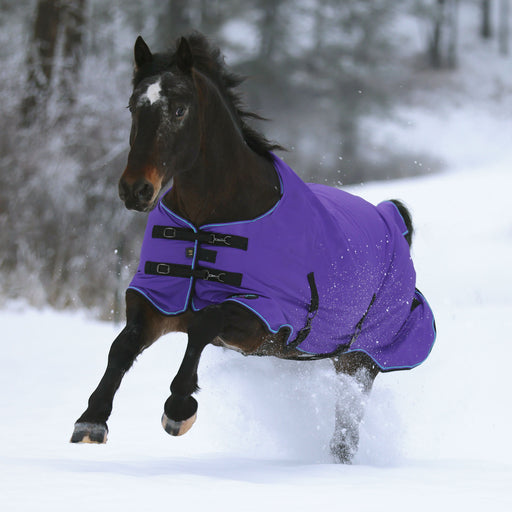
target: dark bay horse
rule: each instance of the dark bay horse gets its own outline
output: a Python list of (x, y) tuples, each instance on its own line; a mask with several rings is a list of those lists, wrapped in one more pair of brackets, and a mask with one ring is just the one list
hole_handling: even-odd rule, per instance
[[(129, 160), (119, 183), (119, 195), (129, 209), (150, 213), (139, 268), (126, 294), (126, 326), (112, 344), (105, 373), (76, 424), (70, 442), (105, 443), (114, 394), (137, 356), (165, 333), (180, 331), (188, 334), (188, 344), (180, 367), (171, 385), (171, 395), (164, 404), (163, 427), (172, 436), (185, 434), (195, 422), (198, 403), (192, 395), (198, 390), (198, 367), (202, 351), (209, 344), (234, 349), (244, 354), (306, 360), (331, 357), (337, 373), (353, 376), (361, 392), (361, 399), (350, 401), (339, 400), (331, 450), (338, 462), (350, 462), (357, 450), (364, 401), (378, 372), (412, 368), (425, 359), (433, 343), (433, 318), (424, 298), (415, 289), (415, 276), (409, 253), (413, 225), (408, 211), (398, 200), (375, 207), (352, 195), (327, 187), (306, 185), (271, 151), (281, 148), (247, 125), (247, 119), (258, 117), (245, 109), (235, 89), (242, 81), (228, 70), (219, 51), (198, 32), (179, 39), (175, 51), (153, 54), (140, 36), (135, 43), (135, 69), (129, 106), (132, 116)], [(343, 214), (339, 225), (331, 219), (334, 211)], [(159, 198), (172, 179), (172, 187)], [(318, 344), (330, 339), (325, 348)]]

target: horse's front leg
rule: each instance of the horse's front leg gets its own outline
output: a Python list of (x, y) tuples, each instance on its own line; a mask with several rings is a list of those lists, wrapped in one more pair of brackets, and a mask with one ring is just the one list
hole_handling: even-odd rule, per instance
[(375, 378), (379, 372), (378, 368), (368, 356), (360, 351), (347, 354), (343, 354), (333, 359), (336, 372), (339, 376), (335, 423), (335, 430), (330, 446), (332, 454), (338, 462), (350, 464), (358, 449), (359, 441), (359, 427), (364, 415), (366, 402)]
[(154, 310), (145, 299), (135, 292), (128, 290), (126, 297), (127, 322), (125, 327), (113, 343), (109, 351), (107, 367), (100, 382), (88, 400), (88, 407), (76, 422), (71, 439), (71, 443), (105, 443), (108, 431), (107, 422), (112, 410), (114, 396), (125, 373), (129, 370), (137, 356), (163, 334), (169, 331), (169, 323), (173, 321)]
[(189, 323), (188, 330), (188, 342), (182, 363), (171, 385), (171, 394), (165, 403), (162, 424), (167, 433), (174, 436), (183, 435), (191, 428), (195, 421), (198, 406), (197, 402), (191, 395), (198, 390), (198, 383), (197, 373), (200, 357), (205, 347), (221, 334), (225, 321), (223, 306), (210, 306), (194, 314)]

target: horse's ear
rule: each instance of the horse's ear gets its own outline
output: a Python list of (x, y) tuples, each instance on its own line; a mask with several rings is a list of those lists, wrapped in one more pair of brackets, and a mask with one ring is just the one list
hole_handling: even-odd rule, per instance
[(137, 69), (141, 68), (143, 65), (153, 60), (153, 56), (148, 46), (145, 42), (141, 36), (138, 36), (135, 43), (134, 50), (134, 54), (135, 64)]
[(193, 57), (191, 49), (189, 43), (185, 37), (181, 37), (177, 45), (177, 50), (176, 55), (178, 68), (183, 72), (188, 73), (191, 69), (193, 65)]

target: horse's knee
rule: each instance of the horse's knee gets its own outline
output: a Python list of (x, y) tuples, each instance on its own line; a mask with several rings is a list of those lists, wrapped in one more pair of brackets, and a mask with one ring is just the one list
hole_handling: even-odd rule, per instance
[(179, 396), (186, 397), (198, 390), (197, 381), (197, 370), (202, 352), (207, 345), (213, 341), (215, 337), (221, 333), (224, 323), (224, 316), (221, 306), (212, 306), (202, 310), (195, 315), (189, 323), (188, 330), (188, 341), (186, 350), (180, 367), (171, 385), (171, 392)]
[(136, 324), (127, 324), (126, 326), (112, 344), (108, 356), (108, 368), (117, 368), (126, 371), (130, 368), (134, 360), (148, 343), (145, 334), (143, 326)]

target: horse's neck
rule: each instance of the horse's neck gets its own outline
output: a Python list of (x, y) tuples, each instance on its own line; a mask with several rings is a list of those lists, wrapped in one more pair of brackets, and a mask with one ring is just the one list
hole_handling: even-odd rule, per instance
[(212, 81), (200, 72), (194, 72), (194, 81), (197, 89), (202, 91), (200, 104), (203, 111), (203, 126), (205, 131), (201, 143), (201, 153), (192, 169), (176, 176), (172, 190), (166, 199), (171, 208), (197, 226), (212, 223), (229, 222), (252, 219), (266, 212), (278, 201), (280, 193), (278, 177), (271, 161), (253, 152), (245, 142), (237, 115)]
[(269, 210), (280, 198), (279, 181), (273, 165), (270, 161), (256, 154), (246, 146), (244, 148), (230, 151), (222, 157), (200, 158), (196, 166), (185, 173), (175, 177), (173, 187), (164, 200), (171, 209), (197, 226), (213, 223), (230, 222), (253, 219)]

